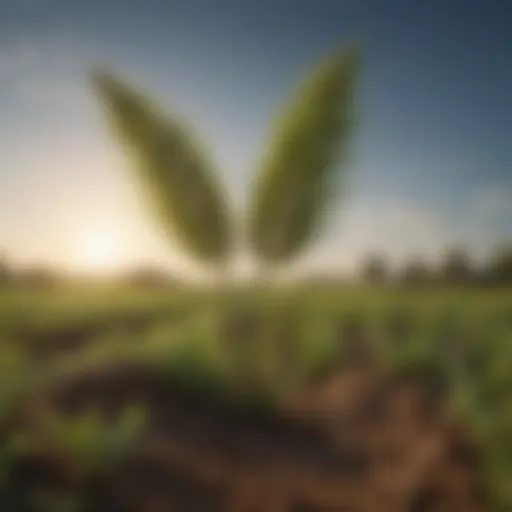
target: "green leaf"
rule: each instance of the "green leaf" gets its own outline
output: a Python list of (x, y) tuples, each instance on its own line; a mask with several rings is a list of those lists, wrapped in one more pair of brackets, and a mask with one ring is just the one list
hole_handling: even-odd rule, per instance
[(95, 71), (92, 75), (92, 84), (107, 111), (112, 125), (120, 141), (134, 159), (137, 178), (147, 196), (148, 201), (164, 226), (181, 244), (182, 248), (204, 263), (220, 264), (224, 262), (231, 250), (232, 237), (228, 208), (216, 175), (188, 131), (178, 120), (164, 115), (150, 99), (113, 75), (103, 71)]
[(249, 240), (258, 257), (267, 262), (278, 262), (291, 259), (309, 242), (317, 231), (333, 198), (337, 197), (340, 187), (337, 181), (343, 168), (342, 164), (348, 152), (348, 141), (353, 119), (353, 88), (360, 54), (354, 47), (327, 58), (304, 82), (277, 124), (270, 150), (265, 156), (252, 190), (249, 208)]

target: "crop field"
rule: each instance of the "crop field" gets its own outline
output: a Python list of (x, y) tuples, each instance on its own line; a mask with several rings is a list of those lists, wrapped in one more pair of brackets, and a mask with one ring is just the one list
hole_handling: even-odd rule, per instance
[[(0, 296), (1, 356), (0, 420), (1, 424), (0, 472), (1, 510), (245, 510), (261, 489), (275, 488), (258, 510), (373, 510), (376, 504), (389, 500), (389, 510), (511, 510), (512, 466), (512, 292), (502, 289), (383, 289), (331, 285), (274, 289), (156, 290), (116, 289), (3, 291)], [(402, 475), (395, 487), (380, 485), (368, 475), (362, 453), (389, 442), (391, 434), (376, 442), (373, 433), (385, 431), (374, 394), (380, 390), (380, 402), (408, 404), (404, 392), (429, 396), (429, 407), (418, 398), (408, 413), (410, 428), (394, 416), (401, 443), (395, 450), (410, 455), (422, 442), (426, 424), (445, 443), (465, 442), (464, 469), (449, 469), (446, 461), (432, 456), (431, 465), (449, 473), (450, 489), (418, 489)], [(360, 405), (370, 401), (372, 413), (361, 418), (355, 407), (338, 410), (345, 394)], [(280, 480), (278, 468), (293, 467), (295, 476)], [(406, 460), (397, 464), (404, 474), (412, 474), (414, 465)], [(347, 447), (339, 453), (335, 440), (343, 430)], [(435, 508), (436, 498), (446, 508)]]

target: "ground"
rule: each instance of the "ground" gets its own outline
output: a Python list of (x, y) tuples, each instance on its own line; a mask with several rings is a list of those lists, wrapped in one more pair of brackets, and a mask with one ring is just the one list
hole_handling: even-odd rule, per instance
[(454, 511), (507, 510), (511, 505), (507, 482), (512, 474), (512, 458), (509, 454), (512, 386), (512, 290), (393, 290), (319, 286), (306, 288), (218, 290), (140, 290), (101, 289), (4, 291), (0, 295), (1, 356), (0, 369), (4, 384), (0, 397), (0, 500), (5, 510), (234, 511)]

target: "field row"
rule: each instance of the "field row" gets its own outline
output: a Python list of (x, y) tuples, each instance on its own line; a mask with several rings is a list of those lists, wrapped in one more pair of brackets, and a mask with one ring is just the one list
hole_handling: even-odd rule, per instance
[[(89, 372), (125, 364), (148, 365), (167, 375), (172, 380), (207, 395), (229, 394), (246, 403), (273, 408), (293, 392), (318, 379), (336, 372), (348, 361), (368, 353), (376, 354), (395, 375), (419, 381), (447, 403), (465, 422), (484, 454), (488, 482), (497, 503), (505, 504), (503, 510), (512, 505), (508, 482), (512, 475), (512, 392), (512, 303), (510, 292), (472, 292), (457, 290), (432, 293), (407, 293), (397, 290), (283, 290), (279, 292), (232, 290), (222, 293), (189, 292), (175, 295), (110, 292), (68, 295), (3, 295), (0, 299), (0, 319), (3, 337), (0, 346), (0, 373), (3, 385), (0, 394), (0, 420), (5, 424), (17, 406), (37, 391)], [(108, 454), (117, 431), (86, 418), (56, 419), (57, 438), (67, 440), (74, 450), (100, 450), (99, 461)], [(84, 434), (89, 441), (83, 445)]]

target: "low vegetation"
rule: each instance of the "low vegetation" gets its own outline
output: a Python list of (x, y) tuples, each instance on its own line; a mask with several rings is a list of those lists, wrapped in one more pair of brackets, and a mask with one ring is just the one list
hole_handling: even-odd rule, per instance
[[(88, 310), (77, 306), (84, 303), (78, 293), (74, 298), (79, 317), (70, 299), (52, 303), (45, 295), (31, 296), (30, 311), (42, 318), (51, 314), (54, 322), (47, 332), (61, 325), (86, 333), (77, 344), (72, 338), (56, 348), (49, 343), (50, 358), (41, 357), (45, 345), (36, 347), (11, 336), (24, 321), (12, 316), (2, 346), (2, 455), (3, 488), (8, 490), (9, 470), (16, 471), (16, 462), (27, 457), (27, 444), (23, 453), (12, 444), (22, 425), (45, 441), (44, 446), (56, 453), (65, 453), (75, 470), (94, 472), (94, 466), (106, 467), (136, 446), (137, 434), (144, 424), (139, 414), (132, 423), (128, 414), (103, 425), (99, 412), (102, 398), (83, 390), (76, 412), (61, 406), (35, 411), (28, 421), (19, 411), (44, 402), (43, 397), (55, 387), (61, 393), (88, 374), (102, 373), (114, 389), (118, 365), (154, 368), (173, 387), (259, 411), (278, 410), (301, 390), (340, 372), (359, 354), (373, 354), (394, 375), (415, 381), (442, 399), (454, 416), (460, 419), (482, 454), (488, 487), (496, 503), (494, 510), (506, 510), (511, 504), (507, 479), (512, 477), (512, 460), (509, 456), (512, 385), (509, 372), (512, 365), (512, 296), (508, 290), (467, 291), (453, 290), (422, 292), (376, 288), (341, 289), (317, 287), (313, 292), (299, 289), (218, 291), (214, 303), (208, 293), (158, 294), (137, 298), (147, 316), (142, 330), (131, 328), (128, 315), (125, 329), (99, 331), (91, 328), (100, 318), (126, 309), (136, 298), (120, 294), (106, 302), (99, 296), (96, 305), (89, 294)], [(123, 408), (140, 399), (151, 410), (155, 389), (147, 394), (127, 391)], [(11, 318), (8, 296), (2, 295), (0, 318)], [(160, 420), (150, 415), (146, 418), (151, 431)]]

